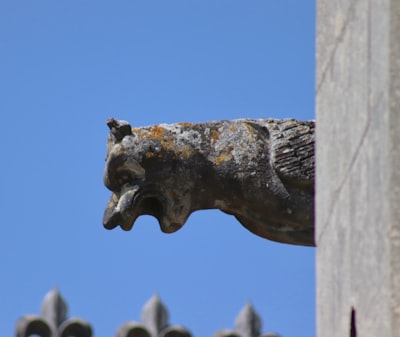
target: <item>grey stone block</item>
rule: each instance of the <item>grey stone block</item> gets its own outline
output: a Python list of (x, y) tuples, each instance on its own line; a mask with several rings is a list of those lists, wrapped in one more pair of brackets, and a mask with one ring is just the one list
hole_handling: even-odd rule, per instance
[(332, 336), (400, 336), (400, 112), (400, 1), (392, 0), (369, 1), (365, 0), (339, 1), (319, 0), (318, 4), (317, 55), (317, 82), (316, 197), (317, 289), (317, 337)]

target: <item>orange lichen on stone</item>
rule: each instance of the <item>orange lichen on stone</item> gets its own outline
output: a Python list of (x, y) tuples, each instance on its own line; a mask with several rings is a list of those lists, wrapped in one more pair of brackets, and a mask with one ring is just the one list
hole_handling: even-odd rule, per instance
[[(178, 145), (176, 142), (175, 132), (162, 125), (154, 125), (154, 126), (143, 128), (132, 129), (132, 132), (137, 136), (139, 140), (146, 139), (153, 139), (159, 141), (163, 150), (170, 153), (174, 153), (175, 156), (180, 157), (186, 158), (190, 157), (193, 153), (194, 149), (192, 146), (182, 143)], [(180, 123), (177, 124), (183, 128), (181, 129), (193, 127), (193, 124), (189, 123)], [(148, 158), (154, 157), (156, 154), (151, 152), (147, 152), (145, 156)], [(162, 158), (162, 152), (157, 155), (158, 158)]]
[(148, 138), (153, 139), (157, 139), (161, 141), (161, 142), (165, 141), (165, 139), (166, 133), (167, 133), (165, 128), (161, 126), (155, 125), (148, 130), (149, 132)]
[(226, 152), (222, 153), (217, 157), (214, 160), (215, 164), (219, 165), (220, 163), (224, 161), (228, 161), (232, 159), (232, 154), (230, 153), (224, 153)]
[(211, 140), (212, 144), (216, 143), (220, 135), (220, 133), (216, 130), (211, 130), (210, 135)]
[(181, 122), (177, 124), (184, 127), (193, 128), (194, 124), (193, 123), (185, 122)]
[[(163, 126), (156, 125), (148, 128), (142, 128), (132, 129), (132, 132), (137, 135), (140, 140), (146, 138), (159, 140), (163, 148), (166, 150), (170, 149), (171, 145), (170, 144), (173, 140), (173, 138)], [(147, 158), (151, 157), (150, 153), (147, 153), (146, 156)]]
[(140, 139), (148, 138), (153, 139), (157, 139), (161, 141), (166, 132), (165, 128), (161, 126), (156, 125), (148, 128), (142, 128), (132, 129), (132, 133), (134, 133)]
[(250, 135), (253, 140), (254, 138), (254, 131), (255, 131), (254, 127), (253, 127), (247, 123), (243, 123), (246, 128), (248, 129), (249, 135)]

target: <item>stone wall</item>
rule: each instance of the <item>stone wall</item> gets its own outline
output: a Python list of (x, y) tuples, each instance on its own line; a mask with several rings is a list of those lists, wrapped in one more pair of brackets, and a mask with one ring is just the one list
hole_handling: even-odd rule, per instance
[(316, 108), (317, 112), (316, 229), (317, 257), (317, 336), (400, 336), (400, 0), (343, 0), (339, 1), (319, 0), (317, 10), (317, 59)]

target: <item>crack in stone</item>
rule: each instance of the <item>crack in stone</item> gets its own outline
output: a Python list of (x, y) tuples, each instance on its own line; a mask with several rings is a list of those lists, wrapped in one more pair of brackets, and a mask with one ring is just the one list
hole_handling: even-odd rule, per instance
[[(359, 156), (362, 147), (367, 137), (370, 128), (371, 122), (371, 65), (371, 0), (369, 0), (368, 5), (368, 48), (368, 90), (368, 94), (367, 117), (367, 121), (360, 139), (355, 151), (351, 159), (350, 163), (342, 181), (337, 189), (333, 192), (334, 196), (330, 206), (328, 215), (320, 233), (316, 241), (317, 245), (321, 240), (330, 221), (334, 210), (339, 200), (340, 195), (346, 182), (350, 175), (350, 173), (354, 166)], [(379, 105), (382, 98), (382, 92), (376, 101), (376, 105)]]
[(352, 157), (343, 179), (338, 188), (333, 192), (334, 196), (330, 206), (329, 213), (318, 238), (317, 243), (318, 244), (323, 236), (324, 233), (331, 219), (334, 210), (336, 206), (343, 188), (350, 174), (350, 173), (354, 166), (357, 159), (358, 159), (360, 151), (364, 143), (370, 128), (370, 113), (368, 110), (368, 115), (366, 125), (363, 132), (360, 140)]
[(351, 21), (351, 19), (353, 15), (354, 9), (357, 2), (355, 1), (356, 2), (352, 2), (349, 8), (347, 13), (346, 18), (338, 36), (336, 39), (336, 42), (334, 47), (330, 54), (329, 60), (325, 67), (325, 68), (322, 72), (321, 78), (320, 79), (317, 85), (316, 92), (316, 94), (318, 94), (322, 85), (325, 81), (326, 75), (328, 71), (331, 67), (337, 51), (339, 46), (343, 40), (345, 34), (348, 26)]

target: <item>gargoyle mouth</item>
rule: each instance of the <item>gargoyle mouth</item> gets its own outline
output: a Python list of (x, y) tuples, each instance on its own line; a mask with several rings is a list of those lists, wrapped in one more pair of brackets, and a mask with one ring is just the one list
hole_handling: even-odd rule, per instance
[(164, 199), (160, 194), (153, 191), (146, 190), (136, 185), (134, 186), (124, 187), (119, 194), (113, 193), (106, 207), (103, 218), (103, 224), (106, 229), (113, 229), (118, 226), (127, 231), (131, 230), (135, 222), (140, 215), (150, 215), (155, 217), (159, 222), (161, 230), (166, 233), (173, 233), (182, 227), (184, 223), (171, 222), (167, 213), (168, 208)]

